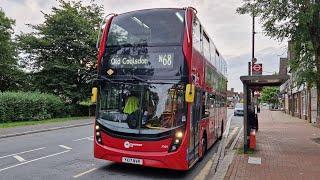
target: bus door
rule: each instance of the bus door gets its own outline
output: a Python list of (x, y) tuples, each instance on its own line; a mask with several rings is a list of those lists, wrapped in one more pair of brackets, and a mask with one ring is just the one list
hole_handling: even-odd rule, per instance
[(189, 165), (193, 163), (194, 161), (198, 159), (199, 155), (198, 149), (199, 145), (199, 123), (198, 123), (201, 118), (201, 108), (202, 92), (200, 89), (196, 88), (194, 101), (191, 107), (192, 116), (190, 126), (190, 137), (188, 155)]

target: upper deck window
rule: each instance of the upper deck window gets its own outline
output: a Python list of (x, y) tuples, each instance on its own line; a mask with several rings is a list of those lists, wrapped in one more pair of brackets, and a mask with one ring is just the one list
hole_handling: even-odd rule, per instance
[(203, 30), (203, 53), (205, 57), (209, 62), (210, 60), (210, 45), (209, 38), (205, 32)]
[(183, 36), (184, 28), (184, 10), (176, 9), (151, 9), (149, 10), (143, 10), (137, 11), (121, 14), (115, 17), (112, 22), (109, 32), (108, 37), (107, 46), (124, 46), (145, 45), (149, 45), (153, 46), (160, 45), (181, 45)]
[(200, 52), (201, 52), (201, 33), (200, 24), (199, 20), (195, 17), (193, 21), (193, 47)]

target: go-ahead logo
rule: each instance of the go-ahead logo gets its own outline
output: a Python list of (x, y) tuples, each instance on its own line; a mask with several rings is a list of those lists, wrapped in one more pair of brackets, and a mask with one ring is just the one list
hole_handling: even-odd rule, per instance
[(142, 144), (131, 143), (127, 141), (124, 142), (124, 147), (127, 148), (131, 148), (135, 146), (142, 147)]

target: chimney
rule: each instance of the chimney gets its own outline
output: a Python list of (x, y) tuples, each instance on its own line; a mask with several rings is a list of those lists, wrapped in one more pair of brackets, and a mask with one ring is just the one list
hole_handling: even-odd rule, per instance
[(287, 73), (288, 59), (286, 58), (280, 58), (279, 74), (280, 75), (287, 75)]

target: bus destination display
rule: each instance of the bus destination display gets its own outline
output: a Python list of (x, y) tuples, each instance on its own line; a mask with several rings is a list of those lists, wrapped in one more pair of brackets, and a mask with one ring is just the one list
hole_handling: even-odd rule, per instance
[(129, 55), (112, 55), (110, 59), (110, 63), (111, 67), (116, 68), (149, 68), (147, 69), (153, 68), (160, 69), (173, 68), (174, 54), (175, 53), (149, 53), (145, 55), (139, 55), (135, 56)]

